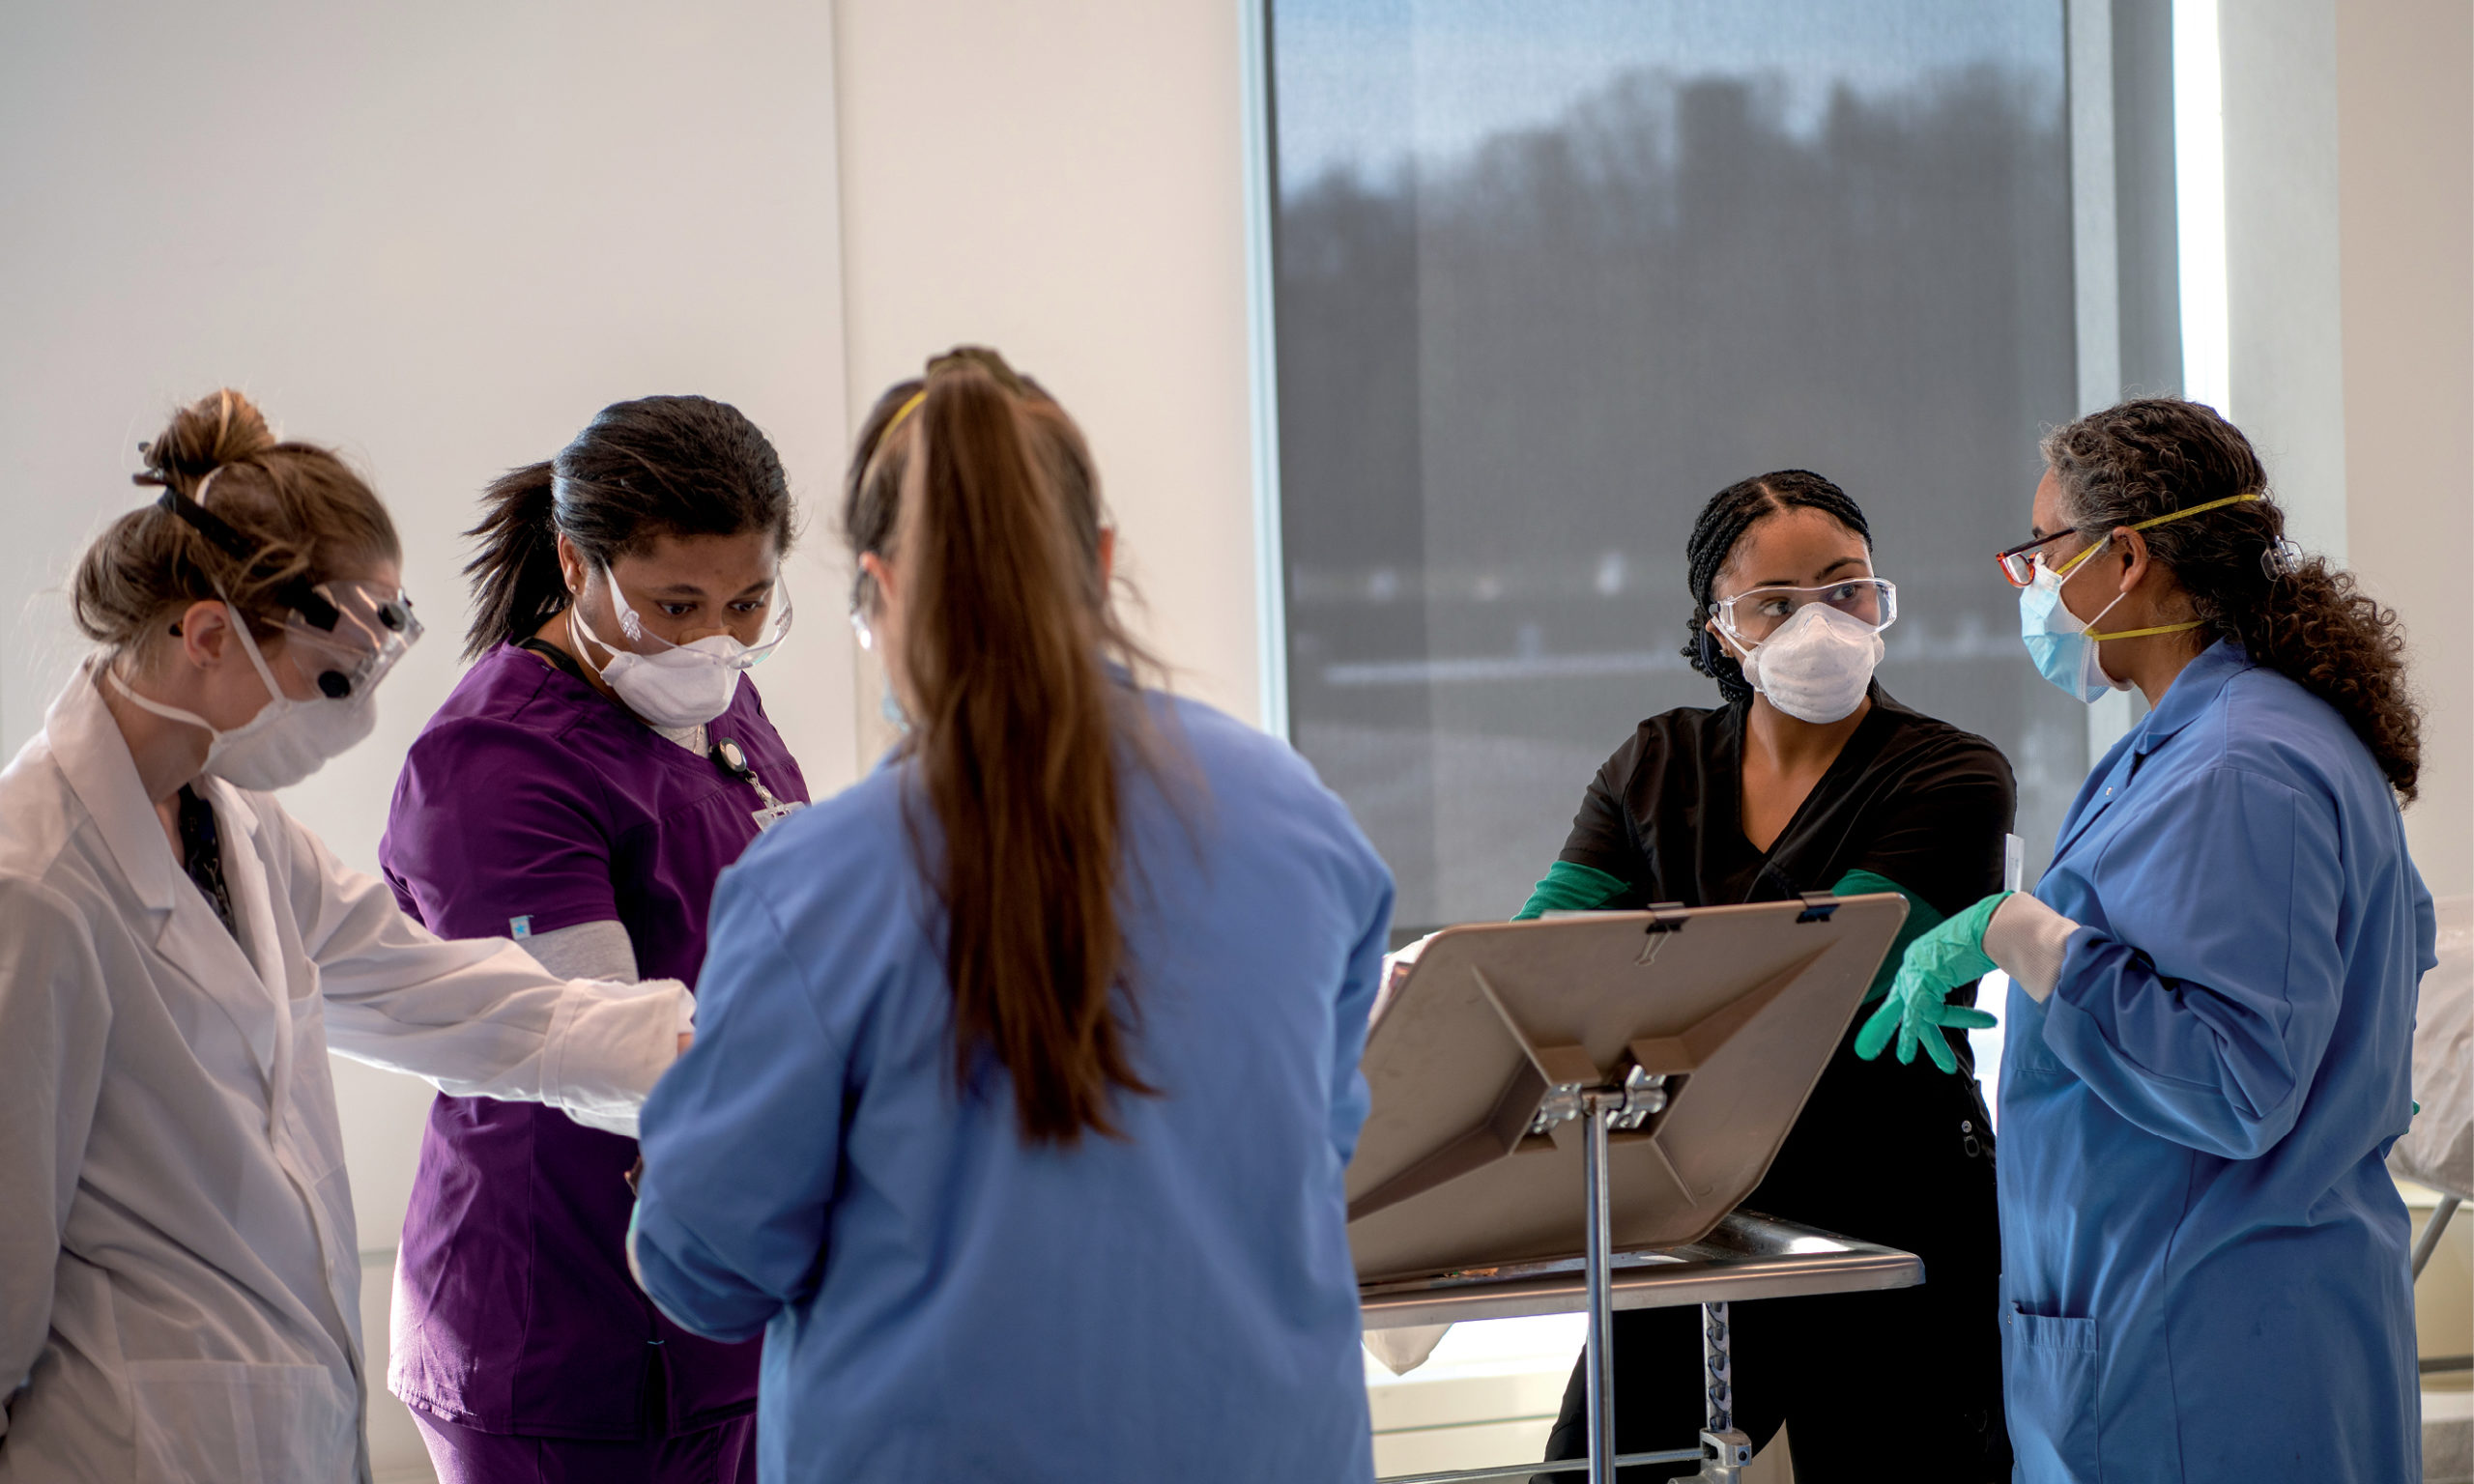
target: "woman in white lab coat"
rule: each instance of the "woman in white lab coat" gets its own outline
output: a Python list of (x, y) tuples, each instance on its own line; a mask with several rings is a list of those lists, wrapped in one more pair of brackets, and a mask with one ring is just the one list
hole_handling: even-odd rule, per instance
[(325, 449), (275, 440), (246, 400), (227, 391), (186, 409), (148, 449), (139, 483), (161, 486), (161, 499), (119, 519), (82, 558), (72, 592), (78, 625), (99, 644), (0, 782), (0, 1481), (333, 1481), (368, 1477), (357, 1242), (327, 1051), (417, 1073), (450, 1093), (547, 1101), (584, 1116), (625, 1122), (684, 1042), (687, 996), (675, 981), (627, 985), (557, 980), (507, 941), (442, 942), (403, 917), (383, 883), (346, 869), (270, 796), (368, 734), (374, 687), (419, 632), (401, 594), (396, 532), (369, 487)]

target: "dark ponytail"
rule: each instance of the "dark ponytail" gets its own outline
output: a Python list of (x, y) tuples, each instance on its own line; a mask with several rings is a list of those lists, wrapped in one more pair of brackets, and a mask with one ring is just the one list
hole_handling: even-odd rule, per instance
[(2295, 550), (2285, 535), (2285, 512), (2268, 495), (2265, 468), (2243, 434), (2205, 405), (2172, 399), (2140, 399), (2087, 415), (2047, 436), (2041, 448), (2076, 529), (2089, 539), (2176, 511), (2245, 494), (2261, 496), (2142, 531), (2150, 556), (2172, 574), (2210, 637), (2230, 640), (2254, 662), (2288, 677), (2335, 708), (2371, 753), (2401, 801), (2416, 798), (2420, 764), (2419, 713), (2406, 685), (2403, 637), (2395, 613), (2361, 591), (2351, 574)]
[(566, 606), (569, 598), (557, 554), (553, 498), (554, 465), (542, 462), (513, 470), (493, 481), (483, 494), (484, 518), (466, 535), (479, 544), (478, 554), (463, 568), (474, 588), (475, 608), (463, 657), (471, 661), (499, 642), (526, 638)]
[(1683, 653), (1694, 670), (1714, 679), (1729, 705), (1747, 701), (1754, 693), (1737, 658), (1708, 633), (1715, 583), (1731, 563), (1741, 538), (1762, 519), (1793, 509), (1816, 509), (1832, 517), (1872, 546), (1869, 528), (1861, 509), (1833, 482), (1807, 470), (1785, 470), (1743, 480), (1714, 495), (1702, 509), (1687, 543), (1688, 581), (1694, 605)]
[(500, 477), (483, 493), (483, 520), (466, 534), (479, 549), (465, 570), (475, 588), (475, 611), (464, 653), (469, 661), (503, 642), (522, 640), (564, 609), (570, 600), (556, 549), (562, 533), (592, 564), (607, 566), (621, 556), (641, 554), (661, 536), (771, 532), (781, 553), (794, 540), (793, 508), (779, 456), (762, 431), (733, 406), (699, 396), (655, 396), (606, 407), (553, 461), (521, 467)]
[[(1065, 412), (992, 352), (966, 348), (931, 363), (929, 377), (889, 390), (866, 422), (846, 488), (845, 529), (853, 553), (896, 559), (905, 588), (901, 659), (914, 726), (905, 740), (937, 843), (917, 814), (909, 814), (914, 863), (946, 914), (946, 962), (954, 1008), (954, 1069), (965, 1090), (989, 1057), (1010, 1073), (1019, 1127), (1029, 1142), (1074, 1145), (1086, 1130), (1115, 1136), (1112, 1094), (1149, 1095), (1128, 1049), (1135, 1013), (1119, 910), (1126, 885), (1119, 786), (1122, 767), (1151, 761), (1140, 694), (1109, 674), (1108, 662), (1157, 671), (1111, 614), (1101, 566), (1099, 505), (1086, 446)], [(906, 471), (920, 459), (915, 499), (905, 502)], [(873, 611), (877, 597), (863, 585), (858, 599)]]

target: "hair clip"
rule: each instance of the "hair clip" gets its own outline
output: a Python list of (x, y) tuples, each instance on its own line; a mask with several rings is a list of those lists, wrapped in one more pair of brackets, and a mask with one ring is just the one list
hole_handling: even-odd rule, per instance
[(2303, 558), (2303, 551), (2292, 538), (2281, 537), (2270, 542), (2261, 552), (2260, 566), (2263, 576), (2272, 581), (2292, 574)]

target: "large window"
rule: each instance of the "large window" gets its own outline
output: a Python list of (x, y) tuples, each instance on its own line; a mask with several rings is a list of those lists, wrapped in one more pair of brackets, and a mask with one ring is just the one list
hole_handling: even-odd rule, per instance
[(1588, 779), (1644, 716), (1718, 698), (1680, 654), (1690, 623), (1683, 541), (1702, 501), (1737, 478), (1791, 466), (1826, 473), (1863, 504), (1902, 605), (1880, 677), (1899, 699), (1993, 738), (2018, 770), (2023, 835), (2045, 846), (2086, 765), (2086, 712), (2037, 678), (2019, 646), (2015, 603), (1989, 555), (2020, 538), (2040, 433), (2077, 411), (2072, 163), (2062, 0), (1269, 0), (1274, 301), (1288, 717), (1292, 738), (1348, 802), (1398, 876), (1403, 928), (1510, 915), (1557, 852)]

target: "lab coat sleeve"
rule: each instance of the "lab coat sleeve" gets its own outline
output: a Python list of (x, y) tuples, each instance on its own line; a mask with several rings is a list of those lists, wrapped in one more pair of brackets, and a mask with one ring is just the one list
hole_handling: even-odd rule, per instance
[[(630, 1240), (631, 1262), (646, 1292), (677, 1325), (715, 1339), (739, 1340), (758, 1335), (776, 1313), (812, 1294), (825, 1264), (830, 1202), (839, 1170), (850, 1047), (828, 1030), (770, 906), (745, 877), (725, 876), (717, 898), (707, 960), (700, 978), (699, 1038), (645, 1108), (642, 1137), (645, 1165)], [(837, 953), (836, 981), (848, 985), (874, 978), (866, 953)], [(810, 939), (852, 946), (865, 938), (818, 928)]]
[(633, 984), (559, 980), (510, 940), (441, 940), (403, 914), (383, 882), (343, 867), (318, 839), (278, 810), (271, 811), (290, 847), (290, 893), (305, 950), (319, 970), (330, 1047), (355, 1059), (419, 1076), (449, 1094), (543, 1102), (606, 1127), (633, 1114), (676, 1057), (686, 987), (675, 980)]
[(85, 921), (71, 905), (39, 885), (21, 879), (0, 884), (0, 1446), (5, 1446), (7, 1398), (24, 1383), (47, 1341), (60, 1244), (100, 1093), (111, 1014), (106, 985)]
[(2071, 932), (2041, 1031), (2046, 1047), (2119, 1115), (2150, 1133), (2226, 1158), (2258, 1157), (2289, 1132), (2335, 1029), (2345, 974), (2337, 937), (2343, 879), (2334, 801), (2305, 795), (2282, 781), (2221, 767), (2143, 807), (2149, 816), (2115, 839), (2099, 870), (2099, 898), (2108, 920)]
[(1361, 1067), (1370, 1015), (1383, 982), (1395, 890), (1387, 870), (1375, 863), (1380, 889), (1372, 900), (1370, 916), (1350, 955), (1335, 1011), (1333, 1078), (1331, 1092), (1331, 1135), (1340, 1164), (1345, 1167), (1351, 1158), (1363, 1124), (1370, 1109), (1370, 1093)]

